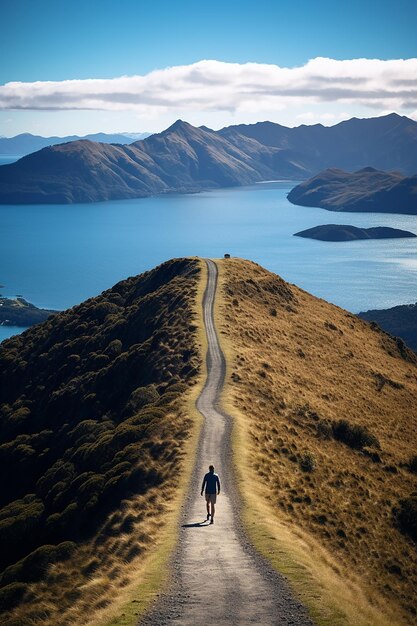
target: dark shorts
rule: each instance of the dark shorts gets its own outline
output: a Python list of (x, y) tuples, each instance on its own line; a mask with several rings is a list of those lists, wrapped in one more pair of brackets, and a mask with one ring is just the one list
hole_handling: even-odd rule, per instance
[(209, 503), (215, 504), (216, 502), (217, 494), (211, 494), (207, 493), (205, 494), (206, 502), (211, 502)]

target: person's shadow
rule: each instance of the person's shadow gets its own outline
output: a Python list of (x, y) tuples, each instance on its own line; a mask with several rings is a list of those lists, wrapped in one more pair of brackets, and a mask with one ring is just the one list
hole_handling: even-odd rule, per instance
[(205, 520), (207, 519), (204, 520), (200, 522), (190, 523), (188, 524), (184, 524), (180, 527), (185, 528), (203, 528), (209, 526), (209, 520)]

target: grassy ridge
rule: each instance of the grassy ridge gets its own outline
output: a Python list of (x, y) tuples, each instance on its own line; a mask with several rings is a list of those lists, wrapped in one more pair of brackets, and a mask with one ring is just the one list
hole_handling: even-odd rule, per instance
[(417, 573), (415, 478), (412, 462), (415, 452), (417, 377), (416, 357), (403, 343), (364, 323), (351, 314), (314, 297), (287, 283), (253, 263), (234, 259), (220, 262), (221, 299), (218, 304), (217, 315), (229, 363), (225, 400), (229, 410), (236, 418), (236, 460), (239, 474), (245, 482), (245, 519), (253, 541), (274, 564), (286, 574), (311, 610), (318, 624), (411, 624), (415, 618)]
[(159, 542), (166, 512), (170, 510), (177, 488), (185, 449), (192, 427), (189, 406), (183, 403), (197, 380), (201, 361), (195, 305), (200, 273), (199, 260), (173, 260), (143, 275), (123, 281), (110, 290), (2, 344), (0, 352), (1, 383), (0, 468), (5, 479), (0, 512), (0, 529), (4, 543), (1, 553), (0, 598), (3, 624), (7, 625), (86, 623), (113, 605), (128, 590), (150, 547)]

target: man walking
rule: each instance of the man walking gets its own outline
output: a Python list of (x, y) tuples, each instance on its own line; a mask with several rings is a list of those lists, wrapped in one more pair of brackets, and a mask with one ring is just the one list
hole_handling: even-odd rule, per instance
[(205, 494), (207, 509), (207, 520), (211, 518), (210, 523), (214, 524), (214, 519), (216, 498), (219, 493), (220, 495), (220, 481), (218, 475), (214, 473), (214, 466), (210, 464), (209, 468), (209, 472), (205, 474), (202, 485), (201, 490), (201, 494), (202, 496), (205, 488)]

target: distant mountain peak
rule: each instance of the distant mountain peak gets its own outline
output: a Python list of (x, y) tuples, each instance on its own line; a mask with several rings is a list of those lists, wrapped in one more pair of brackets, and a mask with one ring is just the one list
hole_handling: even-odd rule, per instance
[(196, 128), (189, 123), (183, 120), (179, 119), (178, 119), (169, 127), (164, 131), (163, 132), (165, 133), (174, 131), (187, 130), (194, 129)]
[(379, 171), (375, 168), (370, 166), (363, 168), (357, 171), (357, 173), (373, 173)]
[(407, 116), (402, 116), (396, 113), (397, 112), (393, 112), (381, 117), (385, 117), (387, 119), (403, 119)]

